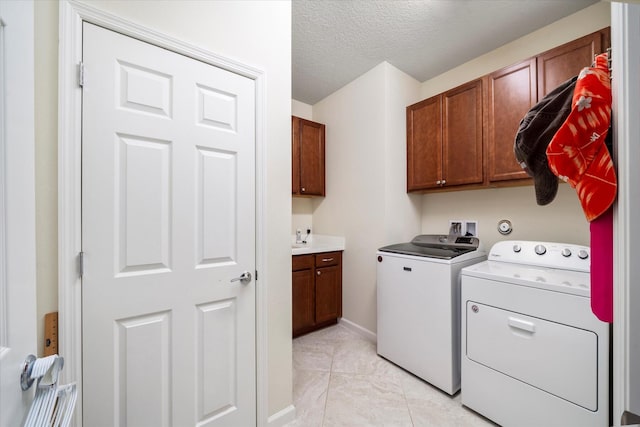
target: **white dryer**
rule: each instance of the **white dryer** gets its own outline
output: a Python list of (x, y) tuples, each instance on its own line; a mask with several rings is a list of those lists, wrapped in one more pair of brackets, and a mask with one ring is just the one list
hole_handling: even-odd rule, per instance
[(461, 400), (463, 404), (503, 426), (547, 426), (605, 427), (609, 425), (609, 325), (597, 319), (590, 308), (590, 263), (588, 247), (566, 244), (524, 241), (504, 241), (493, 245), (487, 261), (461, 269), (462, 323)]

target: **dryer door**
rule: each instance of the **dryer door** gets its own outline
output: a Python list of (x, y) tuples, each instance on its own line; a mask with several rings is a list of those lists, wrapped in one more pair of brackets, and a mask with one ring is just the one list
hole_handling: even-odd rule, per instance
[(597, 410), (597, 380), (598, 376), (597, 353), (597, 335), (589, 331), (473, 302), (468, 300), (466, 304), (467, 338), (466, 355), (469, 359), (547, 392), (593, 411)]

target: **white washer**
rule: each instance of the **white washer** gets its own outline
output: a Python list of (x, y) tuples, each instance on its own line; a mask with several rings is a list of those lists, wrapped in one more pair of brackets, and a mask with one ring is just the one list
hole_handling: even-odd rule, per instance
[(450, 394), (457, 392), (460, 388), (460, 271), (463, 267), (486, 259), (486, 253), (478, 249), (479, 241), (474, 237), (459, 237), (450, 239), (441, 235), (421, 235), (414, 238), (412, 242), (387, 246), (377, 251), (377, 353), (383, 357)]
[(503, 426), (550, 426), (603, 427), (609, 425), (609, 325), (597, 319), (590, 308), (590, 263), (588, 247), (555, 243), (523, 241), (504, 241), (493, 245), (487, 261), (463, 269), (461, 273), (462, 287), (462, 382), (461, 400), (463, 404)]

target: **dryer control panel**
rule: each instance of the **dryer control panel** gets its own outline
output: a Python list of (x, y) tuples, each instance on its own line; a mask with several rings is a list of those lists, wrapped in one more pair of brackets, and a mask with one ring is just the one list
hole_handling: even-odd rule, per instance
[(492, 261), (507, 262), (567, 270), (586, 272), (590, 272), (590, 248), (585, 246), (570, 244), (550, 242), (528, 241), (520, 241), (511, 240), (495, 243), (491, 249), (488, 259)]

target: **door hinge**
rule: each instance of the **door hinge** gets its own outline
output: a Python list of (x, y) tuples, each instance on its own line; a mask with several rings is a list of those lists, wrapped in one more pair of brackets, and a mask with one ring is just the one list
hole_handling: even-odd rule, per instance
[(81, 278), (83, 277), (84, 269), (84, 252), (80, 251), (78, 255), (78, 259), (79, 277)]
[(85, 79), (85, 67), (83, 62), (80, 62), (78, 65), (78, 83), (79, 87), (84, 87)]
[(255, 279), (257, 282), (258, 278), (258, 272), (259, 271), (255, 270)]

